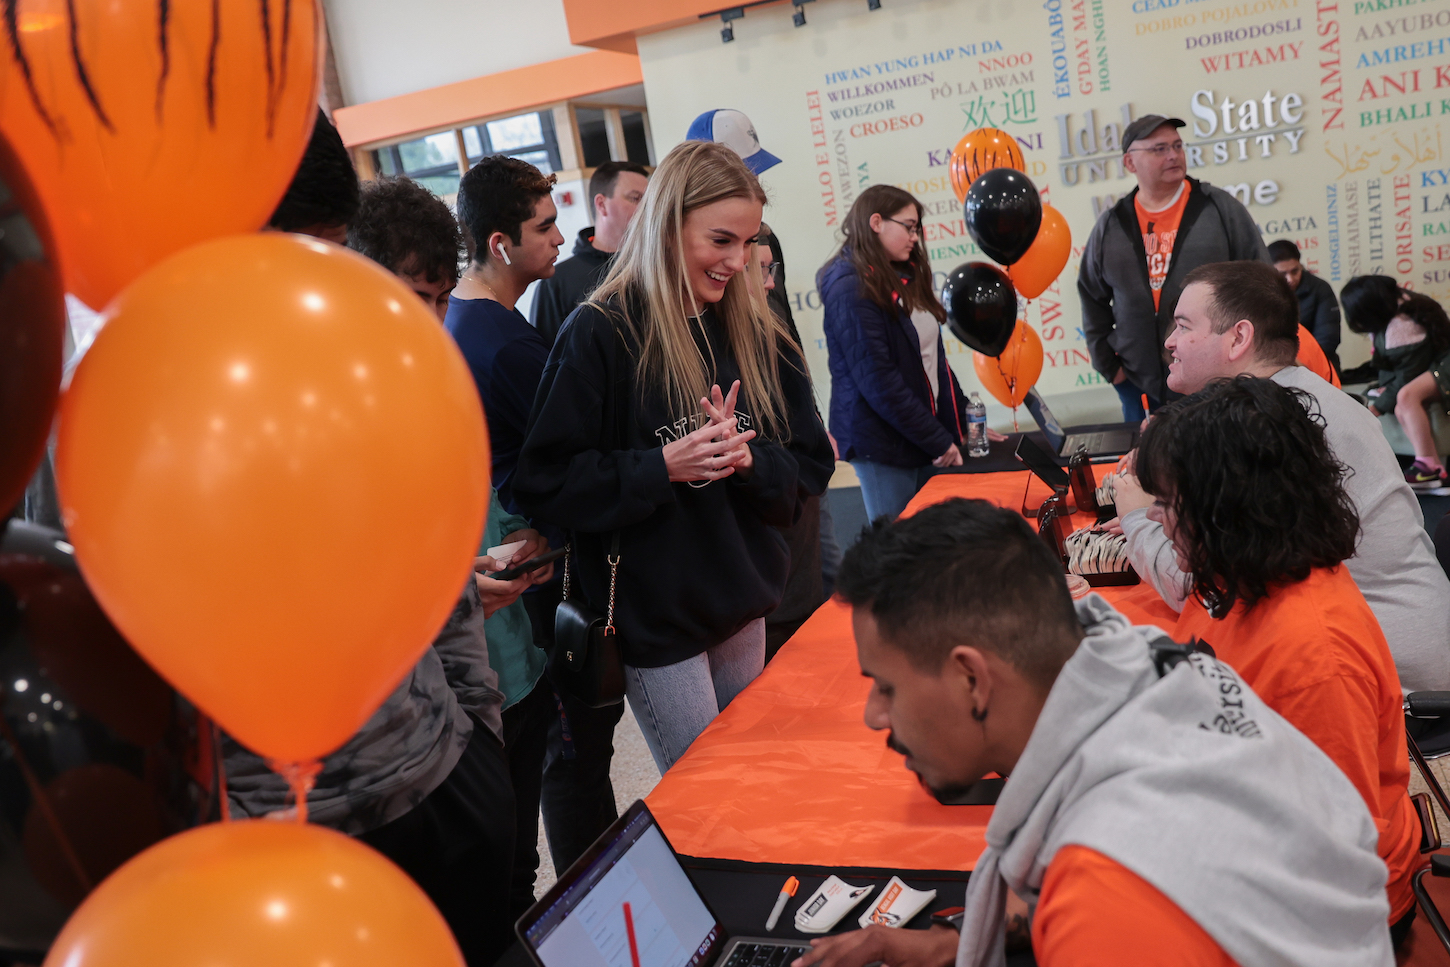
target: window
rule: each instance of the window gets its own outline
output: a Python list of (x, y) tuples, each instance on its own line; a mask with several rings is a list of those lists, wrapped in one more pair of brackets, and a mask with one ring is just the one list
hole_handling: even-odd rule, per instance
[(463, 130), (470, 163), (488, 155), (501, 154), (515, 157), (534, 165), (545, 174), (556, 172), (562, 168), (551, 111), (542, 111), (491, 121)]
[(376, 152), (378, 172), (386, 176), (407, 175), (441, 197), (457, 194), (459, 178), (457, 141), (452, 130), (427, 136), (417, 140), (382, 148)]
[(575, 119), (583, 155), (582, 160), (585, 168), (592, 168), (611, 160), (605, 115), (603, 109), (579, 107), (575, 109)]
[[(505, 154), (533, 164), (546, 174), (559, 170), (561, 166), (552, 112), (542, 111), (491, 121), (461, 129), (463, 144), (469, 165), (491, 154)], [(452, 129), (411, 141), (378, 149), (374, 154), (378, 173), (387, 176), (407, 175), (445, 199), (456, 194), (460, 178), (457, 135)]]
[(644, 112), (621, 110), (620, 115), (624, 135), (627, 161), (649, 166), (651, 162)]

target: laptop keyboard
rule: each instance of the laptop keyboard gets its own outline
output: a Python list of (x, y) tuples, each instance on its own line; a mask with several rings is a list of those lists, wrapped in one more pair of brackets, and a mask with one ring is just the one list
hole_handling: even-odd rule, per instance
[(809, 950), (808, 946), (789, 946), (769, 944), (741, 943), (734, 948), (729, 958), (721, 967), (786, 967)]

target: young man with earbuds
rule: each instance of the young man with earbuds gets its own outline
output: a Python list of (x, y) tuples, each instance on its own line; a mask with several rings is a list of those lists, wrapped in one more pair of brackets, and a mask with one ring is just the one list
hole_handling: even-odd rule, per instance
[[(557, 213), (551, 194), (555, 178), (522, 161), (504, 155), (481, 159), (460, 181), (456, 212), (474, 240), (473, 254), (450, 295), (444, 323), (457, 343), (473, 375), (485, 413), (491, 445), (492, 479), (500, 504), (511, 514), (516, 513), (512, 490), (514, 472), (533, 400), (550, 348), (514, 304), (532, 282), (554, 274), (554, 263), (564, 239), (555, 224)], [(533, 588), (522, 597), (533, 642), (498, 669), (511, 683), (503, 715), (504, 738), (517, 805), (515, 850), (509, 905), (510, 918), (516, 918), (531, 904), (539, 857), (535, 847), (545, 759), (551, 722), (558, 717), (553, 688), (543, 674), (545, 661), (532, 628), (538, 624), (531, 601), (553, 585)], [(561, 535), (546, 526), (537, 530), (552, 546), (561, 546)]]
[(513, 512), (511, 479), (532, 403), (550, 347), (514, 306), (531, 282), (553, 276), (563, 237), (556, 225), (557, 209), (550, 195), (555, 179), (526, 162), (502, 155), (483, 158), (461, 179), (457, 199), (457, 214), (474, 238), (474, 256), (462, 274), (450, 298), (445, 325), (458, 344), (474, 376), (486, 414), (491, 445), (493, 481), (506, 508)]

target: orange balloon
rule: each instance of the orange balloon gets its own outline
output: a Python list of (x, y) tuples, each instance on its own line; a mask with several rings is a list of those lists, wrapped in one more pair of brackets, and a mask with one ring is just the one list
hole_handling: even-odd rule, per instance
[(489, 502), (488, 451), (482, 410), (469, 369), (435, 315), (397, 277), (348, 249), (298, 235), (265, 233), (209, 241), (170, 258), (135, 282), (112, 304), (61, 405), (56, 471), (71, 543), (92, 592), (126, 638), (165, 678), (253, 752), (285, 763), (316, 759), (340, 747), (369, 717), (433, 640), (469, 578)]
[(225, 964), (229, 967), (400, 967), (463, 967), (463, 958), (443, 918), (425, 895), (403, 872), (374, 850), (333, 830), (306, 824), (255, 820), (204, 825), (159, 843), (122, 866), (87, 898), (56, 938), (44, 962), (47, 967), (191, 967), (201, 964)]
[(1006, 348), (997, 358), (973, 352), (973, 365), (979, 380), (985, 390), (1006, 406), (1015, 407), (1021, 404), (1040, 376), (1044, 360), (1043, 346), (1039, 336), (1025, 321), (1019, 318)]
[(1029, 299), (1035, 298), (1052, 285), (1067, 263), (1072, 243), (1070, 228), (1061, 213), (1051, 205), (1043, 204), (1042, 209), (1042, 222), (1033, 244), (1017, 262), (1005, 269), (1019, 295)]
[(1012, 135), (1002, 130), (993, 128), (979, 128), (963, 136), (953, 150), (949, 169), (952, 185), (959, 202), (963, 202), (971, 183), (984, 171), (1000, 167), (1007, 167), (1025, 172), (1025, 159), (1020, 147)]
[(316, 0), (278, 0), (262, 4), (194, 0), (26, 0), (0, 56), (0, 126), (32, 175), (56, 237), (68, 290), (99, 310), (133, 279), (171, 253), (216, 236), (261, 228), (294, 175), (316, 116), (322, 18)]

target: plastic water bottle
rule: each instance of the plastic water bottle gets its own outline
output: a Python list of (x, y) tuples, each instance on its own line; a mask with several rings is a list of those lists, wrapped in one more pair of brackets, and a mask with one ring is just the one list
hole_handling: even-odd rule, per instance
[(967, 449), (970, 457), (986, 457), (990, 451), (990, 443), (987, 436), (986, 409), (978, 393), (971, 392), (966, 410), (968, 422), (967, 435)]

